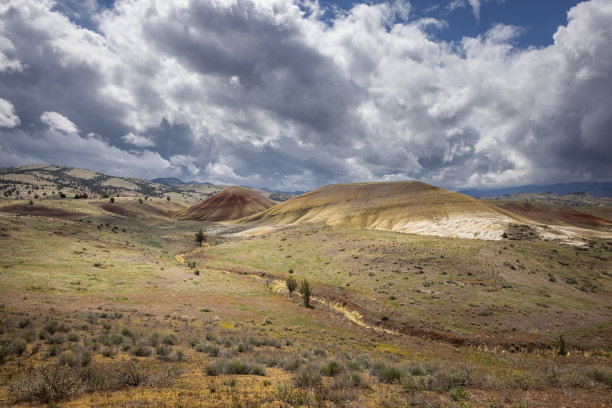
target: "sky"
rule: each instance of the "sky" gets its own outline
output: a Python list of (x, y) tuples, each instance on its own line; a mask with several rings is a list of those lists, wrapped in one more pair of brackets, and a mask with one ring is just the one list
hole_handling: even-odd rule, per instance
[(305, 191), (333, 182), (417, 180), (452, 189), (503, 187), (530, 184), (612, 180), (612, 2), (608, 0), (433, 0), (355, 2), (344, 0), (68, 0), (3, 0), (0, 4), (0, 167), (43, 162), (85, 168), (111, 175), (148, 178), (175, 177), (183, 180), (255, 186), (288, 191)]

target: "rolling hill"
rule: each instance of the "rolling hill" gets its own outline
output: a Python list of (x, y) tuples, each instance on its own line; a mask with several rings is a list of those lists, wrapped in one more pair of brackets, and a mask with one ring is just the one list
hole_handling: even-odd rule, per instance
[(418, 233), (428, 235), (451, 236), (470, 238), (499, 239), (508, 224), (517, 219), (509, 213), (474, 198), (415, 181), (407, 182), (363, 183), (329, 185), (299, 196), (252, 216), (238, 221), (242, 223), (256, 223), (260, 225), (274, 226), (293, 225), (305, 223), (319, 223), (334, 226)]
[(275, 205), (275, 202), (263, 196), (252, 190), (246, 188), (233, 186), (225, 189), (212, 197), (175, 214), (174, 218), (181, 220), (214, 221), (225, 221), (234, 220), (255, 214), (265, 210)]
[[(92, 198), (96, 196), (101, 197), (109, 196), (120, 197), (151, 197), (164, 198), (169, 196), (173, 200), (183, 201), (189, 203), (196, 203), (211, 197), (221, 191), (227, 186), (208, 183), (183, 182), (175, 178), (165, 178), (150, 180), (140, 178), (111, 176), (89, 170), (64, 166), (41, 164), (33, 164), (21, 166), (0, 168), (0, 198), (15, 199), (63, 198), (62, 194), (69, 198), (85, 193)], [(253, 189), (263, 196), (275, 201), (282, 201), (295, 197), (294, 193)]]

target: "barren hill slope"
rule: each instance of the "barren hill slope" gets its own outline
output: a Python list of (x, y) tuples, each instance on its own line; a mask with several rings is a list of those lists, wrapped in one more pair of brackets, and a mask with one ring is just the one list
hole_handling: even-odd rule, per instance
[(243, 223), (258, 222), (262, 224), (275, 226), (297, 224), (308, 222), (337, 226), (420, 233), (421, 234), (472, 238), (499, 239), (508, 223), (514, 221), (510, 214), (472, 197), (449, 191), (420, 182), (362, 183), (329, 185), (279, 204), (263, 212), (239, 221)]
[(261, 212), (275, 205), (275, 202), (251, 190), (241, 187), (229, 187), (208, 199), (179, 212), (175, 214), (174, 218), (182, 220), (215, 221), (223, 221), (234, 220)]

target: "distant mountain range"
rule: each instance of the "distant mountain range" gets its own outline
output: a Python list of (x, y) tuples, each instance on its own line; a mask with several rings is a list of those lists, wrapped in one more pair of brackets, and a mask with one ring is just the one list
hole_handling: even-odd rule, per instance
[(164, 185), (170, 187), (192, 184), (201, 185), (213, 185), (212, 183), (206, 182), (201, 183), (193, 181), (183, 182), (182, 180), (175, 178), (158, 178), (150, 180), (152, 181), (152, 182)]
[(529, 185), (514, 187), (491, 189), (479, 189), (461, 190), (458, 192), (475, 197), (492, 197), (525, 193), (541, 193), (545, 192), (563, 195), (575, 193), (585, 193), (597, 197), (612, 197), (612, 182), (589, 182), (585, 183), (564, 183), (548, 185)]
[[(170, 187), (182, 186), (187, 185), (208, 185), (213, 186), (214, 184), (207, 182), (203, 182), (189, 181), (185, 182), (181, 180), (176, 178), (171, 177), (169, 178), (161, 178), (151, 179), (152, 182), (164, 185)], [(260, 190), (266, 192), (284, 195), (288, 194), (292, 196), (296, 195), (300, 195), (305, 193), (305, 191), (286, 191), (269, 189), (264, 187), (260, 188), (251, 186), (240, 186), (249, 189)]]

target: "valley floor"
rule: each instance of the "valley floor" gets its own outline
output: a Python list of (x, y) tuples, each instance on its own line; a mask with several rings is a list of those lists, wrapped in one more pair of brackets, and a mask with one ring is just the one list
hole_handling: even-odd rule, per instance
[[(0, 212), (0, 405), (82, 407), (87, 406), (234, 407), (337, 406), (360, 407), (612, 407), (612, 312), (611, 241), (593, 238), (584, 248), (537, 240), (481, 241), (307, 225), (280, 229), (247, 238), (237, 236), (238, 226), (170, 220), (164, 216), (162, 199), (142, 204), (127, 198), (114, 203), (125, 213), (109, 212), (94, 200), (70, 200), (42, 203), (53, 212), (24, 215)], [(313, 290), (312, 308), (304, 308), (298, 291), (290, 295), (284, 282), (288, 276), (308, 280)], [(199, 227), (208, 231), (208, 243), (200, 248), (192, 240)]]

